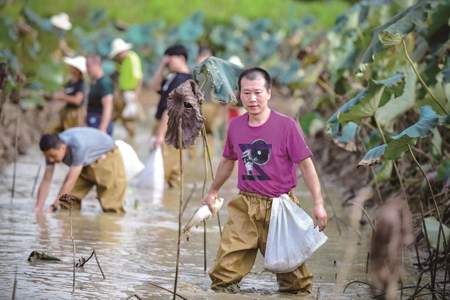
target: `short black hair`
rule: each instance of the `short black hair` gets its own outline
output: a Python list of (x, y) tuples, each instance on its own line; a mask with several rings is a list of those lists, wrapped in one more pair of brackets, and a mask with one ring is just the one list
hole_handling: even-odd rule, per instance
[(63, 142), (59, 137), (58, 134), (43, 134), (41, 137), (39, 144), (40, 149), (43, 153), (44, 152), (51, 149), (58, 149), (61, 144), (62, 146)]
[(173, 56), (184, 56), (184, 57), (187, 62), (188, 58), (188, 53), (187, 48), (180, 44), (176, 44), (169, 47), (165, 50), (164, 55)]
[(271, 89), (272, 85), (272, 80), (270, 75), (265, 69), (258, 67), (253, 67), (245, 70), (240, 74), (238, 81), (238, 87), (240, 92), (241, 88), (241, 82), (242, 78), (244, 78), (252, 80), (256, 79), (258, 75), (262, 76), (264, 78), (265, 82), (265, 86), (267, 90)]

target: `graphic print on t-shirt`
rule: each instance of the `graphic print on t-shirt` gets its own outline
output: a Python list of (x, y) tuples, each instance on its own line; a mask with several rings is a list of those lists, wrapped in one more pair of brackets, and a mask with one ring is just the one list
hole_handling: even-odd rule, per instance
[(268, 144), (263, 140), (259, 139), (254, 141), (250, 144), (238, 144), (242, 152), (242, 158), (247, 174), (243, 174), (242, 177), (243, 180), (268, 180), (272, 179), (262, 170), (261, 166), (266, 164), (269, 161), (271, 152), (272, 144)]

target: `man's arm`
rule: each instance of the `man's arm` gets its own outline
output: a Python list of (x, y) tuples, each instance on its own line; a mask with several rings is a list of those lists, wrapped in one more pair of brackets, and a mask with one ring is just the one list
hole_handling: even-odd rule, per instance
[(313, 213), (314, 220), (315, 224), (319, 226), (319, 230), (322, 231), (326, 227), (327, 223), (327, 214), (324, 208), (323, 198), (321, 192), (320, 182), (315, 168), (312, 160), (309, 156), (309, 158), (302, 160), (299, 164), (299, 168), (303, 175), (304, 181), (313, 199), (314, 204)]
[(54, 171), (54, 167), (55, 168), (53, 164), (46, 166), (44, 174), (41, 182), (39, 186), (38, 191), (37, 198), (34, 210), (35, 212), (40, 211), (44, 208), (45, 201), (48, 196), (53, 175)]
[(79, 166), (71, 166), (67, 175), (66, 176), (64, 181), (56, 198), (53, 203), (56, 207), (59, 203), (59, 199), (62, 195), (66, 194), (70, 194), (82, 170), (83, 166), (81, 165)]
[(113, 98), (111, 94), (108, 94), (102, 98), (102, 103), (103, 107), (101, 121), (98, 129), (106, 133), (107, 131), (108, 125), (110, 122), (112, 117), (113, 105)]
[(150, 86), (153, 90), (157, 92), (160, 90), (161, 84), (163, 80), (163, 73), (166, 66), (169, 60), (168, 56), (164, 56), (158, 68), (154, 74), (150, 82)]
[(201, 203), (207, 204), (210, 210), (214, 215), (215, 211), (213, 206), (219, 191), (222, 186), (230, 176), (234, 168), (235, 162), (234, 160), (230, 160), (223, 157), (219, 164), (216, 171), (216, 175), (214, 180), (207, 194)]
[(70, 104), (80, 105), (82, 103), (84, 96), (83, 92), (78, 92), (74, 95), (72, 96), (64, 94), (66, 93), (60, 92), (58, 92), (54, 94), (54, 98), (58, 100), (63, 101)]
[(169, 118), (167, 110), (165, 110), (162, 116), (157, 130), (156, 131), (155, 139), (154, 141), (153, 148), (156, 148), (164, 144), (165, 137), (167, 130), (168, 126), (168, 122)]

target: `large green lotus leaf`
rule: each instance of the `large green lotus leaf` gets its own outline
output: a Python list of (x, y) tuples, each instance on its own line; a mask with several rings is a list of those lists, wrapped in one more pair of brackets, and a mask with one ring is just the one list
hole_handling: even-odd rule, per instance
[(410, 149), (408, 148), (416, 144), (416, 139), (404, 136), (398, 139), (394, 139), (388, 142), (388, 145), (384, 154), (384, 158), (387, 160), (394, 160), (400, 158), (403, 154), (404, 153)]
[(357, 122), (364, 118), (372, 117), (376, 112), (380, 104), (381, 98), (384, 91), (384, 87), (382, 86), (379, 88), (374, 88), (372, 89), (368, 88), (364, 94), (358, 94), (356, 98), (351, 99), (357, 101), (352, 101), (353, 103), (352, 107), (349, 110), (338, 115), (338, 119), (341, 123), (345, 123), (350, 121)]
[(422, 224), (422, 229), (425, 235), (425, 227), (426, 231), (431, 248), (437, 249), (438, 245), (438, 239), (439, 241), (439, 251), (445, 251), (444, 242), (444, 237), (445, 235), (445, 240), (447, 244), (449, 243), (450, 233), (450, 229), (444, 224), (442, 224), (442, 230), (440, 230), (440, 224), (438, 220), (434, 217), (425, 217), (424, 220), (424, 224)]
[(447, 62), (445, 67), (443, 71), (442, 70), (443, 76), (443, 81), (448, 84), (449, 82), (450, 84), (450, 59), (447, 59)]
[(255, 61), (259, 62), (269, 57), (274, 54), (277, 50), (278, 47), (282, 41), (283, 36), (279, 31), (278, 33), (270, 34), (266, 33), (262, 33), (259, 38), (255, 40)]
[(178, 27), (177, 32), (177, 39), (181, 42), (195, 41), (203, 35), (204, 31), (203, 20), (204, 22), (204, 14), (201, 12), (197, 12), (187, 19)]
[(269, 71), (275, 81), (283, 85), (287, 85), (293, 83), (301, 81), (303, 77), (303, 73), (301, 69), (301, 63), (296, 59), (294, 58), (287, 62), (280, 62)]
[(326, 125), (328, 134), (329, 134), (334, 138), (338, 138), (336, 137), (341, 136), (342, 128), (342, 127), (338, 119), (338, 116), (342, 113), (347, 111), (356, 103), (366, 96), (367, 91), (366, 89), (361, 91), (356, 95), (356, 96), (342, 105), (327, 121)]
[(364, 118), (366, 118), (374, 116), (380, 106), (384, 105), (392, 96), (398, 94), (399, 90), (403, 88), (404, 77), (403, 73), (397, 73), (390, 77), (382, 80), (374, 80), (369, 82), (369, 86), (364, 90), (358, 94), (344, 105), (345, 109), (339, 109), (337, 117), (340, 123), (345, 123), (349, 121), (357, 122)]
[(436, 156), (441, 156), (442, 154), (442, 137), (438, 129), (436, 128), (435, 127), (432, 131), (433, 136), (431, 141), (433, 146), (432, 150), (432, 154)]
[(371, 149), (367, 152), (358, 164), (358, 166), (369, 166), (378, 163), (382, 160), (387, 147), (387, 145), (386, 144), (382, 144)]
[(242, 69), (236, 65), (216, 57), (212, 56), (207, 59), (203, 62), (195, 67), (193, 71), (193, 78), (201, 88), (206, 100), (208, 101), (215, 100), (224, 103), (228, 103), (237, 104), (239, 100), (235, 97), (238, 90), (238, 79)]
[(442, 1), (438, 1), (437, 6), (431, 13), (429, 18), (430, 22), (429, 26), (427, 28), (427, 35), (432, 36), (444, 27), (448, 28), (448, 24), (450, 17), (450, 1), (448, 0), (440, 0)]
[(439, 167), (438, 168), (438, 174), (437, 178), (445, 184), (450, 184), (450, 159), (445, 159), (447, 160), (442, 161)]
[(325, 123), (322, 117), (316, 112), (308, 112), (300, 118), (299, 117), (299, 122), (303, 130), (307, 135), (314, 136), (317, 132), (321, 130), (325, 127)]
[(384, 49), (383, 42), (386, 46), (399, 44), (404, 36), (416, 29), (416, 27), (422, 25), (426, 19), (433, 0), (422, 0), (412, 6), (411, 6), (397, 14), (384, 24), (374, 29), (372, 35), (372, 39), (361, 60), (361, 64), (367, 64), (373, 62), (374, 57), (376, 54)]
[(416, 85), (417, 79), (412, 67), (408, 66), (405, 71), (405, 82), (401, 96), (395, 97), (395, 94), (390, 96), (394, 98), (389, 100), (388, 100), (384, 106), (379, 107), (375, 115), (376, 120), (385, 128), (391, 128), (396, 118), (404, 113), (414, 107), (415, 103), (416, 95)]
[(389, 161), (384, 161), (380, 166), (375, 169), (375, 180), (380, 183), (383, 182), (390, 180), (392, 174), (393, 168), (393, 161), (387, 160)]
[(407, 137), (403, 137), (397, 140), (392, 140), (387, 143), (389, 144), (383, 144), (375, 147), (369, 150), (358, 164), (358, 166), (367, 166), (375, 164), (380, 162), (383, 160), (394, 160), (399, 158), (404, 152), (408, 151), (409, 147), (415, 144), (416, 140), (415, 139), (411, 139)]
[(133, 46), (140, 46), (149, 44), (150, 41), (154, 40), (153, 34), (154, 28), (153, 24), (147, 24), (137, 25), (137, 24), (129, 27), (126, 33), (125, 38), (125, 39), (133, 44)]
[(88, 24), (93, 28), (97, 28), (100, 24), (101, 23), (106, 20), (107, 16), (106, 11), (103, 9), (94, 9), (90, 14), (87, 19)]
[(63, 85), (63, 64), (57, 64), (48, 62), (44, 62), (38, 65), (36, 77), (37, 81), (41, 82), (46, 91), (55, 91)]
[(253, 39), (260, 39), (262, 34), (266, 33), (270, 30), (272, 26), (272, 22), (270, 19), (266, 18), (263, 18), (256, 20), (253, 22), (246, 28), (246, 32), (249, 37)]
[(442, 118), (442, 116), (438, 115), (431, 107), (427, 105), (420, 108), (420, 117), (418, 121), (414, 124), (404, 130), (400, 133), (396, 135), (392, 136), (392, 139), (397, 140), (403, 137), (408, 137), (412, 139), (423, 137), (432, 134), (432, 130), (437, 126)]
[(22, 13), (26, 20), (31, 24), (44, 31), (48, 31), (48, 32), (52, 31), (53, 27), (49, 19), (43, 18), (38, 15), (29, 7), (24, 7), (22, 11)]

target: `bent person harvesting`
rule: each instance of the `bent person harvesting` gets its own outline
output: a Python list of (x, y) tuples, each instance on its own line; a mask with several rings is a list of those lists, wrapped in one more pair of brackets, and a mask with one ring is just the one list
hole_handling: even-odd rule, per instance
[[(311, 158), (312, 154), (305, 142), (298, 124), (292, 119), (269, 108), (268, 103), (271, 97), (271, 78), (267, 71), (258, 67), (245, 70), (240, 76), (238, 83), (240, 98), (247, 113), (234, 119), (230, 124), (221, 162), (218, 167), (215, 179), (203, 202), (208, 205), (214, 214), (213, 205), (220, 189), (232, 172), (236, 161), (238, 161), (238, 187), (240, 194), (228, 204), (229, 218), (224, 228), (215, 263), (209, 274), (212, 280), (212, 290), (228, 292), (237, 292), (239, 288), (238, 284), (244, 276), (250, 272), (259, 249), (264, 256), (271, 213), (272, 199), (287, 193), (293, 202), (300, 203), (293, 193), (297, 183), (296, 166), (302, 172), (306, 185), (314, 201), (313, 218), (321, 231), (327, 225), (327, 214), (324, 208), (318, 176)], [(311, 292), (312, 284), (312, 275), (303, 264), (292, 272), (276, 274), (280, 292)]]
[(98, 199), (104, 212), (113, 212), (120, 213), (124, 212), (123, 206), (127, 185), (127, 180), (123, 160), (119, 150), (110, 136), (97, 129), (77, 127), (64, 131), (59, 134), (44, 134), (40, 140), (39, 146), (46, 159), (46, 169), (39, 187), (36, 204), (35, 211), (41, 211), (48, 196), (56, 163), (63, 163), (70, 167), (58, 194), (49, 208), (49, 211), (55, 211), (59, 206), (59, 200), (62, 195), (70, 194), (79, 200), (72, 204), (81, 209), (81, 200), (86, 196), (93, 186), (96, 186)]

